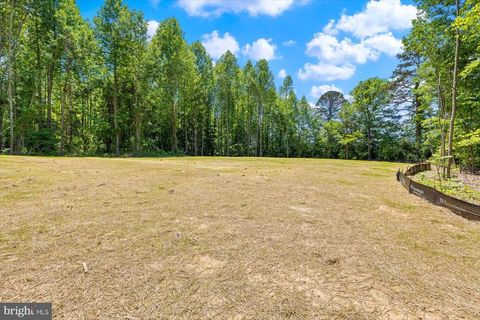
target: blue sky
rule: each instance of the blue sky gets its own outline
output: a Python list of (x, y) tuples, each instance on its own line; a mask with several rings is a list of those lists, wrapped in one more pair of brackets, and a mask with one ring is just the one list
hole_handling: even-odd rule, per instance
[[(135, 0), (123, 0), (130, 8), (141, 10), (149, 24), (149, 32), (153, 33), (159, 22), (168, 17), (177, 17), (184, 31), (186, 39), (189, 43), (198, 40), (202, 41), (213, 58), (217, 58), (223, 52), (229, 49), (235, 53), (241, 66), (249, 59), (254, 60), (264, 58), (268, 60), (278, 86), (286, 73), (292, 76), (298, 97), (305, 95), (309, 101), (315, 102), (321, 94), (327, 90), (336, 88), (346, 94), (360, 81), (373, 76), (389, 77), (397, 63), (395, 56), (401, 49), (400, 39), (407, 33), (416, 14), (416, 9), (410, 0)], [(77, 0), (82, 15), (91, 21), (104, 1), (84, 0)]]

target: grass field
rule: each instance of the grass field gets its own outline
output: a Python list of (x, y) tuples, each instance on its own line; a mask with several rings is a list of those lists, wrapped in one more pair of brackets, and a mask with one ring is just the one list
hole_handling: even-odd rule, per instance
[(396, 168), (407, 166), (393, 163), (302, 159), (209, 158), (122, 159), (82, 158), (11, 157), (3, 156), (0, 161), (0, 301), (22, 301), (53, 302), (55, 319), (403, 319), (475, 319), (480, 317), (480, 224), (466, 220), (409, 194), (395, 179)]

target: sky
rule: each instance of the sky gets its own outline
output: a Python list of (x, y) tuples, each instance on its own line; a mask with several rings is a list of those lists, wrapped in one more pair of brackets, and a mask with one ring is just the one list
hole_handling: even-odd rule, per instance
[[(235, 54), (241, 67), (250, 59), (256, 61), (263, 58), (268, 60), (277, 85), (281, 85), (283, 78), (288, 74), (293, 78), (295, 90), (299, 98), (303, 95), (313, 104), (327, 90), (338, 90), (348, 95), (358, 82), (374, 76), (389, 78), (397, 63), (396, 54), (402, 50), (401, 38), (408, 33), (417, 11), (411, 0), (124, 0), (129, 8), (142, 11), (148, 23), (148, 35), (153, 35), (160, 22), (172, 16), (178, 19), (189, 43), (200, 40), (215, 61), (228, 49)], [(87, 19), (93, 20), (104, 0), (77, 0), (82, 15)]]

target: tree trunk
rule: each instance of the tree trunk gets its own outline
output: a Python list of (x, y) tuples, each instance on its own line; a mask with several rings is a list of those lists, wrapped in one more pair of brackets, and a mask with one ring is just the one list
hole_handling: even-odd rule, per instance
[(52, 97), (53, 83), (54, 71), (53, 62), (51, 61), (48, 66), (47, 87), (47, 124), (48, 128), (51, 128), (52, 124)]
[(258, 142), (258, 152), (257, 156), (262, 157), (263, 155), (263, 143), (262, 139), (263, 129), (263, 108), (261, 105), (259, 108), (259, 117), (258, 122), (259, 120), (258, 127), (258, 138), (257, 136)]
[(372, 160), (372, 143), (371, 128), (368, 128), (367, 140), (368, 146), (368, 160)]
[(36, 21), (35, 25), (36, 39), (36, 68), (37, 73), (36, 77), (37, 93), (37, 101), (40, 106), (40, 125), (42, 128), (45, 126), (44, 119), (44, 112), (45, 112), (43, 100), (42, 95), (42, 76), (43, 68), (41, 62), (41, 51), (39, 38), (38, 33), (38, 24)]
[[(453, 162), (453, 147), (454, 125), (455, 120), (457, 105), (457, 87), (458, 65), (459, 61), (460, 41), (460, 32), (457, 26), (455, 33), (455, 50), (454, 65), (452, 85), (452, 102), (451, 117), (449, 126), (448, 145), (448, 156), (447, 173), (447, 178), (450, 179), (451, 177), (451, 169)], [(458, 18), (460, 9), (459, 0), (456, 0), (456, 15)]]
[(175, 97), (172, 105), (171, 124), (171, 141), (172, 147), (171, 145), (171, 149), (175, 154), (177, 151), (177, 136), (176, 117), (177, 101)]
[[(61, 110), (61, 133), (60, 152), (63, 154), (65, 151), (65, 140), (66, 142), (65, 136), (67, 130), (67, 138), (68, 136), (68, 131), (66, 128), (66, 124), (65, 113), (67, 110), (67, 117), (70, 108), (66, 105), (71, 102), (71, 97), (69, 100), (69, 95), (71, 95), (70, 84), (71, 60), (71, 58), (68, 58), (66, 69), (66, 78), (63, 87), (62, 91)], [(67, 53), (68, 47), (66, 45), (65, 49), (66, 55)]]
[(14, 108), (13, 85), (13, 74), (12, 70), (13, 50), (13, 17), (14, 9), (10, 8), (11, 12), (9, 21), (8, 42), (7, 65), (8, 89), (7, 87), (9, 106), (9, 121), (10, 129), (9, 127), (10, 135), (10, 148), (9, 152), (11, 155), (14, 154)]
[(61, 131), (60, 148), (60, 152), (63, 156), (65, 149), (65, 110), (67, 90), (67, 84), (66, 81), (63, 87), (61, 102)]
[(138, 94), (136, 88), (135, 90), (135, 104), (136, 108), (135, 123), (135, 152), (139, 153), (141, 150), (141, 135), (142, 121), (142, 117), (139, 105), (138, 104)]
[(82, 145), (83, 153), (87, 153), (87, 142), (86, 135), (87, 117), (86, 110), (88, 107), (88, 96), (83, 96), (82, 94), (81, 101), (81, 124), (80, 128), (81, 128), (80, 132), (82, 141)]
[(440, 157), (441, 155), (440, 164), (443, 172), (442, 173), (443, 177), (445, 177), (445, 168), (446, 170), (445, 163), (445, 141), (446, 137), (444, 125), (443, 121), (445, 118), (445, 106), (443, 93), (441, 85), (441, 76), (439, 73), (438, 78), (438, 82), (437, 87), (438, 93), (439, 115), (438, 114), (439, 121), (439, 125), (441, 136), (441, 142)]
[(114, 67), (114, 92), (113, 103), (114, 119), (115, 143), (115, 155), (118, 156), (120, 152), (119, 147), (120, 141), (118, 123), (118, 80), (117, 67), (115, 62)]
[(10, 154), (14, 154), (15, 150), (14, 123), (15, 106), (14, 95), (14, 83), (13, 64), (16, 56), (15, 52), (17, 43), (14, 39), (14, 24), (13, 26), (14, 20), (19, 21), (18, 28), (18, 38), (20, 34), (28, 13), (25, 9), (22, 17), (14, 19), (15, 5), (15, 1), (9, 1), (9, 7), (10, 11), (8, 32), (7, 45), (7, 79), (8, 77), (7, 86), (7, 92), (9, 105), (10, 145)]
[(200, 152), (201, 156), (204, 156), (204, 142), (206, 138), (205, 129), (206, 131), (205, 126), (207, 120), (207, 116), (205, 114), (202, 120), (201, 137), (201, 141)]
[(3, 145), (4, 139), (3, 134), (3, 130), (4, 120), (3, 122), (4, 114), (4, 109), (3, 105), (0, 104), (0, 154), (3, 153), (4, 143)]
[(288, 136), (289, 138), (288, 129), (288, 122), (286, 125), (285, 135), (286, 133), (286, 157), (289, 158), (289, 141)]
[[(73, 134), (72, 113), (72, 108), (73, 104), (72, 97), (73, 97), (72, 92), (72, 86), (70, 82), (70, 74), (68, 78), (69, 79), (68, 84), (69, 82), (68, 89), (68, 93), (67, 98), (68, 96), (67, 105), (67, 139), (68, 137), (67, 144), (67, 148), (69, 152), (71, 149), (73, 138)], [(71, 69), (71, 65), (70, 64), (69, 70)], [(69, 63), (71, 64), (71, 59)]]
[(197, 156), (198, 154), (198, 126), (197, 119), (195, 119), (194, 126), (194, 155)]
[(184, 150), (187, 154), (191, 155), (192, 154), (190, 149), (189, 139), (188, 135), (186, 122), (187, 122), (185, 115), (185, 112), (182, 120), (182, 124), (184, 136)]
[[(422, 142), (421, 139), (422, 130), (421, 125), (421, 105), (418, 94), (416, 93), (414, 94), (415, 106), (415, 139), (416, 147), (418, 155), (420, 154), (420, 147)], [(419, 82), (416, 82), (414, 87), (415, 93), (419, 86)]]
[(226, 154), (227, 158), (229, 156), (230, 146), (230, 109), (228, 106), (226, 117)]
[[(52, 97), (53, 87), (55, 75), (55, 61), (58, 59), (56, 50), (56, 46), (52, 46), (54, 47), (49, 52), (51, 56), (48, 63), (47, 72), (47, 89), (46, 87), (47, 93), (47, 127), (52, 129)], [(53, 30), (53, 40), (55, 44), (58, 38), (57, 22), (52, 22), (54, 23), (50, 26)]]

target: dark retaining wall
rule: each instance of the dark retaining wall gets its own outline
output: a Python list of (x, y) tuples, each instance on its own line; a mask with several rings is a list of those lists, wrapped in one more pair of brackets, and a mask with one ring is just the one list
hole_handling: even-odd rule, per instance
[(411, 179), (406, 175), (413, 175), (423, 171), (430, 170), (430, 163), (422, 164), (415, 165), (407, 169), (406, 173), (402, 173), (399, 169), (397, 173), (397, 180), (401, 182), (402, 184), (410, 193), (427, 200), (436, 205), (443, 206), (448, 208), (455, 213), (471, 220), (480, 220), (480, 206), (446, 195), (439, 191), (431, 187), (419, 183)]

